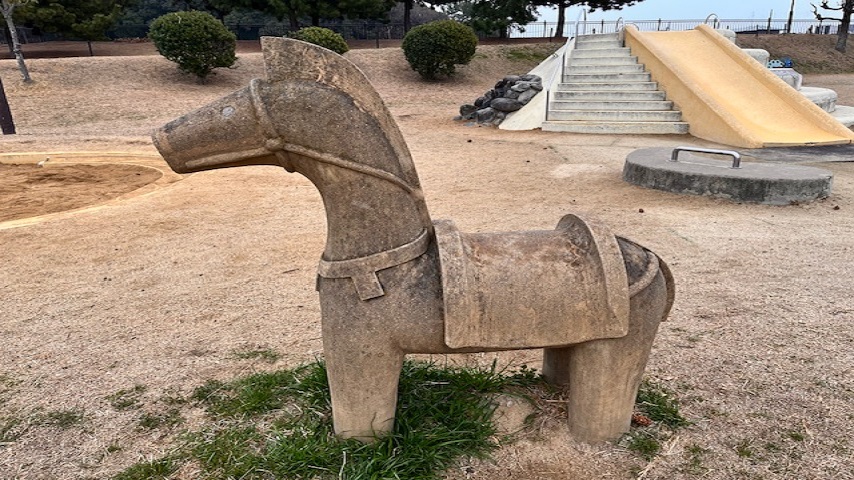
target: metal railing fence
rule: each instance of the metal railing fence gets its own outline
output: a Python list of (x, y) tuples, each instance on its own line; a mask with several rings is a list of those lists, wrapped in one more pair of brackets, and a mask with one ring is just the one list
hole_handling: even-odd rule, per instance
[[(707, 21), (702, 19), (690, 20), (669, 20), (659, 19), (657, 20), (626, 20), (625, 22), (633, 25), (642, 31), (682, 31), (692, 29), (699, 25), (706, 23), (714, 28), (731, 30), (738, 33), (781, 34), (789, 33), (798, 34), (824, 34), (835, 35), (840, 27), (838, 22), (826, 22), (815, 20), (793, 20), (791, 26), (791, 32), (788, 31), (788, 19), (768, 19), (764, 20), (748, 19), (715, 19)], [(601, 20), (595, 21), (580, 22), (578, 28), (579, 34), (614, 33), (618, 31), (619, 21), (608, 21)]]
[[(706, 23), (716, 28), (727, 29), (740, 33), (773, 34), (791, 33), (800, 34), (820, 34), (835, 35), (839, 27), (839, 22), (824, 22), (816, 20), (794, 20), (791, 25), (791, 32), (787, 31), (789, 22), (785, 19), (773, 19), (761, 20), (751, 19), (663, 20), (627, 20), (621, 21), (588, 20), (580, 18), (576, 21), (565, 22), (561, 38), (578, 34), (613, 33), (618, 31), (621, 24), (632, 24), (642, 31), (676, 31), (692, 29), (701, 24)], [(339, 33), (347, 40), (402, 39), (405, 33), (402, 23), (384, 23), (373, 21), (339, 21), (337, 22), (326, 22), (321, 25)], [(287, 35), (291, 30), (287, 23), (270, 22), (265, 24), (225, 24), (241, 40), (254, 40), (264, 35), (279, 36)], [(513, 39), (536, 38), (551, 38), (557, 34), (557, 22), (534, 22), (519, 28), (514, 28), (506, 32), (506, 37)], [(107, 34), (110, 39), (135, 38), (147, 37), (148, 25), (116, 25)], [(18, 32), (22, 43), (35, 43), (62, 39), (57, 35), (39, 33), (30, 28), (19, 27)], [(496, 38), (500, 35), (481, 36), (481, 38)], [(0, 34), (0, 43), (5, 43), (5, 39)]]

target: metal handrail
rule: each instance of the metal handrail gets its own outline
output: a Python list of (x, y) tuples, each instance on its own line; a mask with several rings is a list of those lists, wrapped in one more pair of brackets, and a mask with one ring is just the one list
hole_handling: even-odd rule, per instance
[(740, 168), (741, 154), (735, 151), (703, 148), (685, 146), (681, 146), (673, 149), (670, 160), (672, 162), (677, 162), (678, 160), (679, 153), (683, 152), (688, 152), (705, 153), (710, 154), (731, 156), (733, 160), (731, 168), (736, 169)]
[(577, 37), (571, 37), (567, 39), (561, 58), (559, 67), (553, 72), (547, 84), (544, 85), (546, 96), (546, 103), (545, 108), (546, 108), (544, 121), (549, 121), (550, 99), (551, 88), (555, 81), (555, 76), (559, 75), (563, 76), (566, 64), (566, 56), (570, 43)]
[(718, 28), (717, 27), (720, 21), (720, 19), (717, 14), (713, 13), (712, 13), (708, 15), (704, 21), (704, 24), (708, 24), (709, 20), (713, 17), (715, 18), (715, 22), (713, 25), (714, 28)]
[(628, 26), (633, 26), (638, 30), (640, 30), (639, 26), (636, 23), (632, 22), (624, 22), (624, 24), (621, 28), (617, 30), (619, 42), (620, 42), (622, 46), (625, 46), (625, 31)]
[(574, 37), (579, 37), (579, 25), (581, 22), (582, 15), (583, 16), (584, 30), (584, 34), (586, 34), (587, 12), (587, 8), (584, 7), (583, 6), (576, 19), (575, 26), (575, 33)]

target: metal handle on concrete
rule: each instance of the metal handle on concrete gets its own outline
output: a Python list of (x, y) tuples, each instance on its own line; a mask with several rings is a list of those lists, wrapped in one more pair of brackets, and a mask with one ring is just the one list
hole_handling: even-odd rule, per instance
[(730, 167), (735, 169), (740, 168), (741, 156), (739, 152), (728, 150), (711, 149), (694, 147), (681, 146), (673, 149), (670, 160), (672, 162), (678, 161), (679, 153), (684, 151), (689, 152), (703, 153), (730, 156), (733, 158), (732, 167)]

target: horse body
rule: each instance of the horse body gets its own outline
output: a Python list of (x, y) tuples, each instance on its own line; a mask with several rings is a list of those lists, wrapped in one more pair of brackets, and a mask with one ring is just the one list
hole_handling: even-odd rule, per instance
[[(336, 433), (368, 441), (393, 428), (398, 379), (404, 356), (409, 353), (458, 353), (544, 347), (544, 376), (570, 389), (570, 428), (578, 439), (591, 442), (613, 439), (628, 429), (634, 399), (659, 322), (667, 316), (672, 300), (672, 281), (662, 261), (637, 245), (591, 228), (577, 217), (569, 216), (560, 222), (568, 233), (530, 232), (488, 236), (464, 236), (431, 221), (408, 149), (393, 119), (363, 74), (350, 62), (322, 48), (291, 40), (269, 37), (262, 40), (268, 80), (254, 80), (248, 87), (168, 124), (155, 133), (155, 143), (174, 171), (183, 172), (247, 165), (276, 165), (305, 176), (318, 188), (324, 203), (328, 223), (327, 242), (318, 268), (324, 350), (328, 371)], [(577, 321), (593, 327), (592, 333), (528, 336), (513, 320), (493, 311), (499, 295), (490, 295), (487, 279), (501, 276), (492, 265), (505, 256), (502, 245), (537, 253), (547, 272), (566, 261), (584, 271), (571, 286), (540, 276), (553, 296), (564, 296), (591, 280), (593, 295), (576, 293), (571, 307), (591, 312), (591, 319)], [(446, 321), (460, 311), (482, 312), (498, 335), (466, 336), (466, 322), (451, 327)], [(600, 318), (624, 319), (615, 329), (596, 329)], [(524, 255), (507, 262), (511, 269), (525, 270)], [(540, 237), (556, 242), (554, 247), (535, 249)], [(558, 331), (572, 330), (572, 319), (560, 319)], [(525, 311), (506, 306), (514, 317)]]

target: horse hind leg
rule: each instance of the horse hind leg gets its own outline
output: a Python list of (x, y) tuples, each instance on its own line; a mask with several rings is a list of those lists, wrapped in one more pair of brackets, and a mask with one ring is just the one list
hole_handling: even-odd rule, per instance
[(629, 430), (634, 403), (659, 323), (668, 313), (672, 296), (672, 286), (664, 265), (649, 285), (633, 296), (631, 300), (629, 333), (623, 338), (595, 340), (567, 347), (544, 349), (543, 373), (546, 380), (559, 385), (567, 385), (569, 394), (568, 405), (570, 431), (577, 440), (590, 443), (614, 440)]

